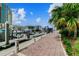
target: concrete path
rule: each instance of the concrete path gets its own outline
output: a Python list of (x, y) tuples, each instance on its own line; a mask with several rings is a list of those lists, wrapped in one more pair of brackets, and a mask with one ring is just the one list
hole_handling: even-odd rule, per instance
[(44, 37), (41, 38), (41, 39), (34, 43), (30, 45), (24, 49), (20, 51), (17, 55), (22, 56), (67, 56), (67, 55), (62, 45), (61, 40), (62, 39), (58, 38), (58, 33), (57, 32), (53, 32), (53, 33), (48, 34)]

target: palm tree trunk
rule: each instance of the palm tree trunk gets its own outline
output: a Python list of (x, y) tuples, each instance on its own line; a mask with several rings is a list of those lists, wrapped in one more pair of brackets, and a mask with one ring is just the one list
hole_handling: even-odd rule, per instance
[(77, 27), (74, 32), (74, 39), (78, 38), (77, 37)]

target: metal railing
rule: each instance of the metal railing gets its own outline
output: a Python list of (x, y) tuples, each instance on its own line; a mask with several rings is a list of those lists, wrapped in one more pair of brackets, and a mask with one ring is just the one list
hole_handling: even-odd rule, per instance
[[(16, 39), (15, 40), (15, 53), (18, 53), (19, 51), (19, 41), (23, 39), (21, 37), (20, 39), (18, 38)], [(42, 33), (40, 34), (32, 36), (35, 38), (31, 38), (35, 40), (33, 41), (36, 42), (36, 37), (42, 36), (41, 37), (41, 39), (43, 34), (44, 36), (44, 33)]]

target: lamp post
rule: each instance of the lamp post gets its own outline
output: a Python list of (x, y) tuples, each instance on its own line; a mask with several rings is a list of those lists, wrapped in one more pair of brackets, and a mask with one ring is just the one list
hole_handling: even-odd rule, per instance
[(5, 45), (8, 45), (9, 43), (9, 25), (7, 20), (5, 23)]

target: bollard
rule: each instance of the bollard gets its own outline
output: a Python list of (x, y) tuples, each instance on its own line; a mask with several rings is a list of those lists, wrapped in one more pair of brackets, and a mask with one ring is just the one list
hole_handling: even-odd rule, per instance
[(16, 39), (15, 42), (15, 53), (18, 53), (19, 51), (19, 40)]
[(26, 39), (26, 35), (24, 33), (24, 39)]
[(34, 42), (36, 42), (36, 39), (34, 37)]

